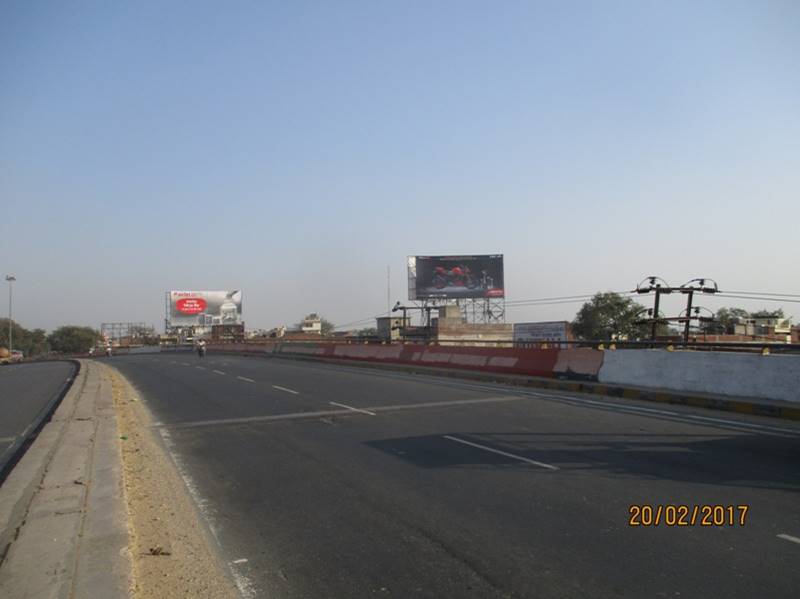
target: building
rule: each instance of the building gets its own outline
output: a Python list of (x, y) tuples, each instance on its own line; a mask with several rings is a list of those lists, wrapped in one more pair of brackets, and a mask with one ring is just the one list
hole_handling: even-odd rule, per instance
[(321, 328), (322, 324), (321, 319), (317, 314), (313, 313), (303, 319), (301, 326), (301, 332), (308, 335), (316, 335), (321, 336), (322, 332)]
[(782, 318), (746, 318), (734, 325), (734, 333), (741, 336), (758, 337), (778, 341), (790, 342), (792, 332), (792, 328), (790, 319)]
[(398, 341), (401, 337), (402, 330), (410, 326), (410, 318), (406, 317), (404, 322), (404, 317), (378, 317), (376, 321), (377, 336), (382, 341)]

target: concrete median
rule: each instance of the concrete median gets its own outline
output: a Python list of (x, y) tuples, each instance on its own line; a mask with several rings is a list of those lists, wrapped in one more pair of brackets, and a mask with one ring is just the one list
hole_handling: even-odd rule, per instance
[(127, 522), (121, 484), (121, 466), (114, 409), (109, 380), (100, 365), (84, 361), (75, 381), (52, 417), (0, 488), (0, 548), (3, 558), (0, 564), (0, 597), (128, 597), (131, 586), (131, 575)]
[(149, 414), (126, 380), (114, 368), (94, 360), (81, 360), (80, 372), (53, 415), (0, 487), (0, 598), (111, 598), (238, 597), (234, 580), (219, 557), (217, 549), (168, 450), (153, 429)]

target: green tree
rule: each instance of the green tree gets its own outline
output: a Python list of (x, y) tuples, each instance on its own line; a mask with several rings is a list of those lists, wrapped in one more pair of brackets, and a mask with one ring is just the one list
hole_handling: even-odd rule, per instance
[[(46, 353), (50, 350), (45, 331), (41, 329), (36, 329), (32, 331), (26, 329), (16, 322), (12, 321), (13, 349), (22, 351), (26, 357), (35, 357)], [(9, 327), (9, 320), (6, 318), (0, 320), (0, 346), (5, 347), (9, 347), (9, 341), (8, 337)]]
[(48, 336), (48, 340), (53, 350), (65, 353), (80, 353), (88, 351), (90, 347), (94, 346), (101, 337), (99, 332), (89, 327), (84, 327), (68, 325), (60, 327), (54, 331)]
[(615, 338), (625, 338), (634, 339), (646, 336), (647, 325), (637, 325), (636, 321), (643, 318), (642, 306), (630, 299), (613, 292), (596, 293), (591, 300), (583, 305), (572, 324), (573, 334), (582, 339), (593, 340), (609, 340)]

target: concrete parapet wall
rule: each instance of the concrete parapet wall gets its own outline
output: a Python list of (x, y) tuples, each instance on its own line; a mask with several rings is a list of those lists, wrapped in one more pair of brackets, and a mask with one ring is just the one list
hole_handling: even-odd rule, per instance
[(586, 381), (594, 381), (609, 385), (675, 392), (788, 401), (800, 404), (800, 355), (766, 355), (728, 352), (682, 351), (671, 352), (659, 349), (603, 350), (589, 348), (558, 349), (473, 347), (413, 344), (284, 343), (277, 342), (272, 344), (228, 344), (208, 347), (213, 350), (279, 355), (430, 367)]
[(677, 351), (672, 352), (658, 349), (606, 351), (598, 379), (600, 383), (664, 389), (677, 391), (800, 402), (800, 355), (766, 355), (725, 352)]

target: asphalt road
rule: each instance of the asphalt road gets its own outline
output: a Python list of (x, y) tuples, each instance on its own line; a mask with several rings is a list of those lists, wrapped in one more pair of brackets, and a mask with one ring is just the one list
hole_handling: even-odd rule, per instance
[(0, 366), (0, 470), (9, 458), (9, 454), (20, 438), (24, 438), (40, 413), (62, 390), (67, 379), (73, 376), (75, 366), (69, 362), (44, 362), (40, 363), (16, 364)]
[[(209, 355), (204, 361), (191, 353), (116, 357), (109, 359), (135, 385), (158, 421), (157, 425), (241, 584), (252, 596), (327, 598), (380, 597), (633, 597), (797, 597), (800, 578), (800, 426), (794, 422), (647, 403), (523, 389), (308, 362)], [(724, 526), (629, 526), (630, 505), (749, 505), (744, 525)]]

